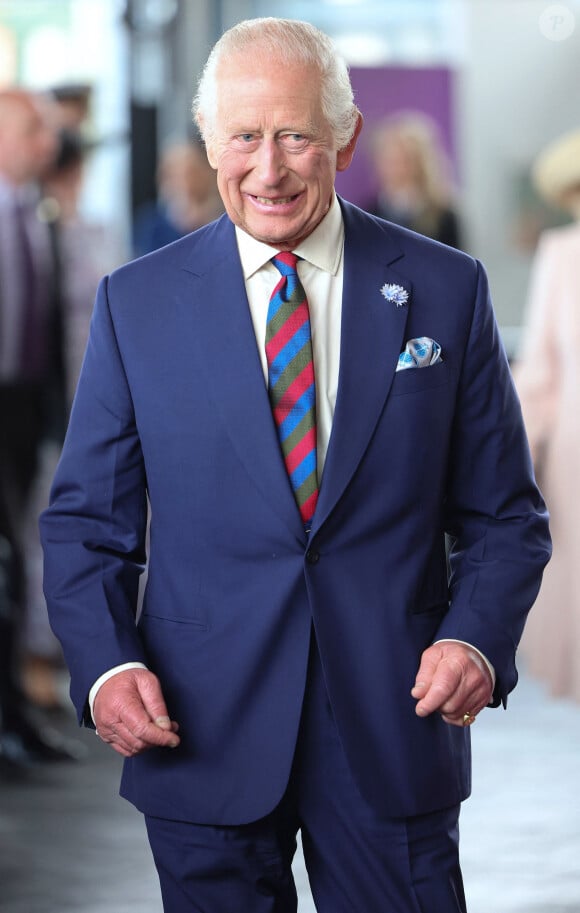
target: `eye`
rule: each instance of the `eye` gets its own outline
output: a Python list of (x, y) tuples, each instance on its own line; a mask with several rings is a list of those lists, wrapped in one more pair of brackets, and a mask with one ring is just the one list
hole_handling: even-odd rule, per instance
[(250, 132), (246, 132), (238, 134), (234, 137), (234, 141), (236, 145), (242, 147), (245, 151), (249, 148), (253, 148), (257, 143), (259, 138), (257, 134)]
[(279, 141), (283, 147), (290, 151), (300, 151), (308, 145), (309, 141), (308, 137), (301, 133), (289, 133), (280, 134)]

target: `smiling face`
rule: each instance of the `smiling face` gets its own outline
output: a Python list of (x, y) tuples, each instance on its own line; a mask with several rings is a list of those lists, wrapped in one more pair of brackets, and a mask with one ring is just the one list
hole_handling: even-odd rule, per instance
[(320, 75), (315, 67), (286, 64), (271, 58), (250, 61), (238, 54), (223, 62), (218, 72), (218, 103), (215, 128), (207, 146), (208, 158), (212, 166), (217, 169), (218, 185), (226, 210), (233, 222), (255, 238), (281, 250), (291, 250), (313, 231), (330, 208), (336, 171), (345, 169), (350, 164), (361, 125), (360, 119), (351, 141), (345, 149), (337, 151), (331, 127), (323, 115), (320, 100)]

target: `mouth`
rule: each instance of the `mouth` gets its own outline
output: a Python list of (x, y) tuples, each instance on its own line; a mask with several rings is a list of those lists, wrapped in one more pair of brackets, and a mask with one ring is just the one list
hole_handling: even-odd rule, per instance
[(250, 195), (255, 201), (261, 205), (274, 207), (275, 206), (283, 206), (294, 202), (298, 198), (299, 194), (289, 196), (272, 198), (255, 195)]

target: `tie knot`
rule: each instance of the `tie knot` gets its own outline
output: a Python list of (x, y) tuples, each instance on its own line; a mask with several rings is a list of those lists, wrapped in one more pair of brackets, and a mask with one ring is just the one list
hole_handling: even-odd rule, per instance
[(273, 257), (271, 261), (283, 276), (287, 276), (292, 274), (296, 274), (297, 268), (298, 256), (292, 252), (282, 251)]

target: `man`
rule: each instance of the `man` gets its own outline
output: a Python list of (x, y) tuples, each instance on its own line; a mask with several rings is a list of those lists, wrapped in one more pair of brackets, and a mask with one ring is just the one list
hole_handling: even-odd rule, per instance
[(34, 96), (21, 88), (0, 91), (0, 328), (0, 404), (2, 412), (2, 435), (0, 439), (0, 456), (4, 483), (11, 500), (22, 507), (35, 474), (38, 445), (43, 426), (43, 411), (46, 380), (51, 369), (50, 328), (50, 288), (53, 274), (48, 233), (37, 217), (38, 192), (36, 182), (56, 151), (56, 140)]
[(162, 151), (157, 170), (157, 200), (147, 202), (138, 208), (134, 220), (133, 245), (135, 256), (147, 253), (178, 239), (218, 217), (223, 211), (214, 172), (208, 162), (205, 151), (200, 143), (189, 141), (170, 142)]
[(39, 761), (68, 759), (72, 754), (56, 733), (39, 732), (20, 688), (20, 641), (27, 604), (26, 579), (26, 539), (25, 526), (38, 465), (39, 450), (62, 391), (61, 341), (54, 264), (47, 227), (37, 216), (38, 180), (56, 152), (56, 138), (38, 97), (20, 87), (0, 90), (0, 498), (4, 573), (11, 578), (3, 582), (0, 611), (0, 638), (3, 644), (0, 677), (0, 758), (3, 767), (18, 772)]
[[(449, 913), (465, 909), (457, 849), (458, 806), (470, 790), (469, 724), (486, 704), (504, 702), (516, 682), (514, 651), (549, 554), (548, 520), (533, 477), (520, 414), (480, 265), (467, 256), (377, 219), (334, 197), (334, 176), (350, 164), (362, 125), (345, 68), (327, 37), (305, 23), (259, 18), (241, 23), (221, 37), (208, 62), (194, 107), (228, 215), (184, 239), (120, 269), (101, 284), (64, 452), (42, 528), (46, 559), (45, 589), (72, 674), (72, 694), (82, 721), (95, 721), (98, 734), (126, 759), (121, 792), (144, 812), (167, 911), (295, 912), (296, 896), (290, 865), (299, 829), (318, 911)], [(138, 578), (145, 562), (148, 501), (151, 520), (147, 587), (137, 625)], [(445, 535), (451, 537), (448, 578)]]

